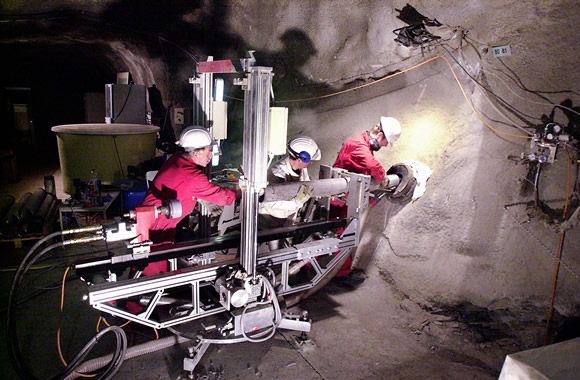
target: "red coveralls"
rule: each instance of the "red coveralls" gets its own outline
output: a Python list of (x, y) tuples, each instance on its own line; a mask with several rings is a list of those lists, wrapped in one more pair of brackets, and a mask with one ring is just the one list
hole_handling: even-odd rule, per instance
[[(200, 167), (180, 153), (176, 153), (169, 158), (160, 169), (147, 191), (141, 206), (149, 206), (153, 205), (160, 207), (165, 202), (176, 199), (181, 202), (182, 210), (182, 217), (169, 219), (164, 215), (159, 215), (149, 229), (151, 242), (158, 244), (172, 242), (177, 224), (194, 210), (198, 198), (220, 205), (229, 205), (236, 200), (236, 191), (222, 188), (210, 182)], [(167, 261), (151, 263), (143, 270), (143, 275), (152, 275), (167, 271)]]
[[(385, 177), (386, 173), (381, 163), (374, 157), (374, 153), (370, 148), (370, 139), (369, 132), (367, 130), (361, 134), (351, 138), (344, 143), (332, 167), (345, 169), (351, 172), (360, 174), (371, 175), (379, 184)], [(330, 217), (346, 217), (347, 213), (347, 208), (344, 202), (340, 201), (331, 201)], [(335, 277), (340, 277), (348, 275), (351, 270), (352, 261), (350, 255)]]

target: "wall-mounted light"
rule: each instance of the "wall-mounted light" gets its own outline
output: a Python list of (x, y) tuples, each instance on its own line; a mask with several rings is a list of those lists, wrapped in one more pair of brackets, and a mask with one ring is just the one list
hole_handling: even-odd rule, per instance
[(220, 142), (218, 139), (212, 146), (212, 155), (213, 153), (212, 162), (212, 166), (215, 167), (219, 165), (219, 156), (221, 155)]
[(216, 78), (214, 88), (215, 86), (215, 100), (218, 101), (223, 101), (224, 91), (224, 80), (221, 78)]

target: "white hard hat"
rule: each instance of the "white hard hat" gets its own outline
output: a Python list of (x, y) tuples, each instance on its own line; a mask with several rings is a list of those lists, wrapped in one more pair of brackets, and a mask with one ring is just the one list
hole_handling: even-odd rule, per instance
[(299, 159), (306, 163), (310, 162), (312, 160), (321, 160), (321, 154), (317, 144), (313, 139), (307, 136), (298, 136), (290, 141), (288, 144), (288, 150), (292, 158)]
[(391, 117), (387, 117), (381, 116), (380, 121), (381, 129), (389, 144), (392, 146), (394, 142), (399, 139), (401, 132), (401, 126), (397, 119)]
[(176, 144), (184, 148), (189, 149), (193, 149), (202, 148), (208, 146), (212, 144), (212, 140), (210, 134), (206, 130), (201, 127), (197, 126), (192, 126), (186, 128), (182, 131), (179, 139)]

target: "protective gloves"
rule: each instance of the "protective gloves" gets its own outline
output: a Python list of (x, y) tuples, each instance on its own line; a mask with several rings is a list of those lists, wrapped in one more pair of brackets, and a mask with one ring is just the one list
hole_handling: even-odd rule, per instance
[(207, 209), (211, 216), (218, 217), (222, 214), (224, 205), (222, 206), (206, 201), (202, 199), (198, 199), (198, 202), (202, 205)]
[(299, 189), (299, 190), (297, 194), (294, 198), (295, 202), (301, 207), (311, 198), (313, 190), (313, 188), (304, 184), (302, 184)]
[(387, 190), (389, 186), (389, 181), (390, 183), (388, 176), (385, 176), (381, 183), (379, 185), (379, 189), (383, 190)]

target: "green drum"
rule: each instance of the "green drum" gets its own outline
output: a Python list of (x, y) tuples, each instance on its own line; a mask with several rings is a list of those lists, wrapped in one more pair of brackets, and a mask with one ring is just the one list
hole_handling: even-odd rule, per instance
[(96, 170), (99, 178), (103, 184), (112, 184), (127, 177), (127, 166), (137, 166), (155, 156), (155, 144), (159, 127), (147, 125), (131, 124), (73, 124), (55, 126), (51, 129), (57, 136), (60, 165), (62, 170), (64, 191), (70, 194), (74, 193), (73, 179), (78, 177), (81, 181), (88, 182), (90, 178), (92, 169)]

